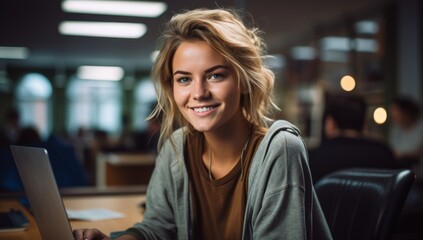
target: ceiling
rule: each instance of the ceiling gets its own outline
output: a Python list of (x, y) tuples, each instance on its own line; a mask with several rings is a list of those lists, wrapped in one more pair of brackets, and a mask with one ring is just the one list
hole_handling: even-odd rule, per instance
[[(295, 0), (237, 0), (218, 0), (214, 1), (196, 0), (166, 0), (169, 9), (158, 18), (145, 18), (66, 13), (61, 10), (61, 0), (44, 1), (22, 0), (2, 0), (0, 4), (0, 46), (28, 47), (29, 51), (29, 58), (24, 60), (14, 60), (0, 59), (0, 63), (8, 68), (17, 67), (44, 68), (73, 68), (80, 65), (119, 65), (127, 69), (138, 70), (148, 70), (151, 66), (150, 55), (155, 48), (163, 21), (167, 19), (175, 12), (200, 7), (233, 7), (242, 8), (254, 18), (255, 25), (261, 28), (265, 33), (264, 37), (267, 44), (269, 53), (277, 52), (286, 44), (293, 41), (299, 36), (311, 31), (321, 25), (337, 22), (348, 16), (356, 16), (366, 12), (381, 8), (384, 4), (394, 0), (321, 0), (317, 1)], [(141, 22), (147, 25), (148, 29), (146, 34), (138, 39), (124, 39), (89, 37), (63, 36), (58, 33), (58, 24), (64, 20), (107, 21), (130, 22)]]

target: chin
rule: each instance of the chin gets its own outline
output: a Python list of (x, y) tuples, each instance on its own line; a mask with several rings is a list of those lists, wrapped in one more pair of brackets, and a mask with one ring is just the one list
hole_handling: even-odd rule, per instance
[(213, 130), (214, 126), (213, 124), (209, 123), (205, 124), (207, 123), (193, 124), (191, 122), (191, 126), (194, 127), (192, 128), (199, 132), (208, 132), (212, 130)]
[(211, 130), (210, 127), (200, 126), (193, 126), (193, 127), (196, 131), (204, 133), (205, 132), (207, 132)]

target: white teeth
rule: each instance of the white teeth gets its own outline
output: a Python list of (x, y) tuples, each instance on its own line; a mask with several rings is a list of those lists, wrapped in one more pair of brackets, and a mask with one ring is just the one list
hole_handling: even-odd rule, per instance
[(204, 112), (208, 111), (212, 109), (213, 109), (215, 108), (211, 106), (209, 107), (205, 107), (197, 108), (193, 108), (194, 111), (197, 112), (201, 113)]

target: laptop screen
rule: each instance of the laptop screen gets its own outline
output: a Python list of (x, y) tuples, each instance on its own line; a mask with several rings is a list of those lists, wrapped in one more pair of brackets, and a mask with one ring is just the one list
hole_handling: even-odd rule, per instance
[(42, 238), (47, 240), (56, 239), (73, 240), (72, 231), (67, 216), (55, 179), (50, 163), (47, 150), (43, 148), (28, 147), (11, 145), (11, 149), (13, 156), (15, 162), (30, 205), (33, 211)]

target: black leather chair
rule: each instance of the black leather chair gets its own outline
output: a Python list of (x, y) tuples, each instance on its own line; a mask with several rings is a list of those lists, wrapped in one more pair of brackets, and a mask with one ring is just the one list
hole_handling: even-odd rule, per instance
[(412, 171), (403, 169), (388, 170), (374, 169), (347, 169), (332, 173), (319, 180), (315, 185), (315, 189), (330, 229), (335, 240), (387, 240), (392, 238), (394, 227), (415, 177)]

